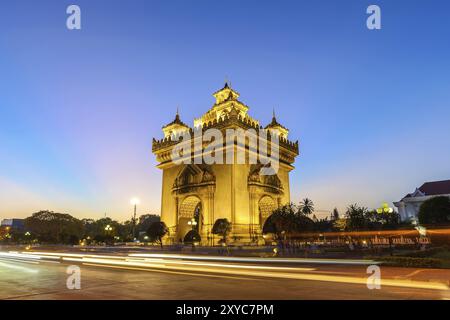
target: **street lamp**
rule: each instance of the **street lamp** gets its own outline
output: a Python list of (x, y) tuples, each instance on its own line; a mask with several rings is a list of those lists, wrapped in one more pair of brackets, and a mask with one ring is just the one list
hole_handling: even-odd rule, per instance
[(113, 228), (108, 224), (105, 228), (105, 230), (108, 234), (109, 231), (112, 231)]
[(387, 203), (383, 203), (381, 207), (376, 210), (378, 214), (387, 213), (393, 213), (393, 208), (389, 207)]
[(197, 220), (196, 222), (195, 218), (193, 218), (189, 221), (188, 222), (188, 226), (189, 224), (192, 228), (193, 231), (194, 229), (197, 224)]
[(31, 234), (28, 230), (24, 235), (28, 238), (28, 241), (30, 245), (28, 246), (27, 247), (27, 251), (30, 247), (31, 243), (30, 239), (31, 240), (29, 237), (31, 236)]
[(130, 202), (133, 206), (134, 205), (140, 204), (140, 200), (137, 198), (135, 197), (131, 199)]
[[(192, 231), (194, 231), (196, 224), (197, 226), (197, 220), (196, 222), (195, 218), (193, 218), (189, 221), (188, 222), (188, 226), (189, 224), (192, 228)], [(192, 238), (192, 251), (196, 250), (195, 249), (195, 245), (194, 241), (195, 237), (193, 233)]]
[(130, 200), (131, 205), (135, 206), (134, 207), (134, 212), (132, 222), (132, 235), (133, 241), (135, 236), (136, 221), (136, 217), (137, 205), (140, 204), (140, 200), (136, 197), (135, 197)]

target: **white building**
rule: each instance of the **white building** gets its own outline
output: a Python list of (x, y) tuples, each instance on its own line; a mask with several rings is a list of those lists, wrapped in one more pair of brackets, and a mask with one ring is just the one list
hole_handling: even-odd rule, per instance
[(425, 182), (422, 186), (418, 188), (412, 193), (408, 194), (398, 202), (394, 202), (394, 205), (397, 207), (402, 221), (417, 220), (418, 215), (421, 204), (425, 201), (431, 198), (439, 196), (446, 196), (450, 197), (450, 180), (443, 180), (445, 181)]

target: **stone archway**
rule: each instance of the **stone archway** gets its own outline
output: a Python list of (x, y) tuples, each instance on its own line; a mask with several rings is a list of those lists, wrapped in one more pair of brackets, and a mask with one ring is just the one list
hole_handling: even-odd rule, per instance
[(199, 234), (201, 234), (203, 220), (202, 203), (199, 197), (191, 195), (182, 200), (179, 209), (178, 220), (177, 237), (176, 241), (182, 240), (186, 235), (193, 227), (187, 223), (193, 218), (196, 220), (197, 224), (196, 228)]
[(258, 203), (259, 212), (259, 216), (260, 228), (262, 229), (266, 220), (273, 212), (273, 211), (277, 208), (276, 203), (272, 197), (267, 195), (266, 195), (262, 197), (261, 198)]

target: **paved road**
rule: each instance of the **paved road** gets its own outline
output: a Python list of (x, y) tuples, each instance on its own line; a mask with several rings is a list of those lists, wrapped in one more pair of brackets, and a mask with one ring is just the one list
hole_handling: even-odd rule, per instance
[[(301, 264), (224, 261), (188, 261), (175, 258), (155, 258), (147, 259), (136, 257), (131, 261), (124, 262), (123, 258), (109, 257), (107, 263), (100, 257), (86, 258), (70, 257), (63, 261), (60, 256), (53, 259), (33, 259), (11, 256), (0, 256), (0, 299), (450, 299), (450, 292), (443, 283), (450, 278), (450, 273), (446, 270), (432, 270), (393, 268), (381, 267), (383, 279), (388, 285), (382, 284), (381, 290), (369, 290), (365, 283), (367, 277), (365, 265), (342, 265), (309, 263), (304, 260)], [(75, 263), (81, 267), (81, 290), (70, 290), (66, 288), (67, 266)]]

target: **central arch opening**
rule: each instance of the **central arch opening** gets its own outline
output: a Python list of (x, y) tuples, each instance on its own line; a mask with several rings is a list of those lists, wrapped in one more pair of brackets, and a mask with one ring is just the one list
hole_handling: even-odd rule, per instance
[(266, 195), (261, 198), (259, 202), (259, 216), (260, 228), (262, 229), (266, 220), (273, 212), (276, 208), (275, 202), (272, 197)]
[(192, 230), (200, 234), (201, 234), (203, 220), (202, 215), (202, 206), (200, 198), (196, 196), (187, 196), (182, 202), (179, 209), (178, 228), (177, 241), (182, 242), (187, 234)]

